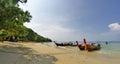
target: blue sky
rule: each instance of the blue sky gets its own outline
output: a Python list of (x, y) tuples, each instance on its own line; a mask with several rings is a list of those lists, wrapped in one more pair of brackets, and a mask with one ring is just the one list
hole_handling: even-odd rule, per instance
[(33, 17), (30, 23), (23, 24), (29, 28), (31, 28), (36, 32), (41, 35), (49, 38), (56, 41), (72, 41), (79, 40), (79, 41), (83, 39), (84, 38), (88, 39), (86, 40), (94, 41), (103, 40), (101, 41), (115, 40), (113, 41), (118, 40), (116, 41), (120, 40), (120, 6), (120, 1), (118, 0), (38, 0), (34, 1), (32, 0), (28, 0), (27, 4), (21, 4), (20, 7), (24, 9), (29, 11)]

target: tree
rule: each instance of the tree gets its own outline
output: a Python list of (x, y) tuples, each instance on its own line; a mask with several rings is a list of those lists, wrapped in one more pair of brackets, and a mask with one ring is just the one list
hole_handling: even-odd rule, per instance
[(25, 26), (24, 28), (23, 23), (27, 22), (31, 22), (30, 21), (32, 17), (28, 11), (24, 11), (20, 8), (19, 7), (18, 5), (17, 7), (18, 3), (18, 2), (25, 3), (28, 1), (26, 0), (0, 0), (0, 24), (3, 24), (1, 25), (0, 26), (0, 30), (3, 29), (9, 34), (7, 35), (15, 35), (13, 36), (18, 35), (20, 35), (25, 36), (27, 32)]
[(19, 2), (21, 3), (25, 3), (28, 1), (26, 0), (0, 0), (0, 25), (1, 23), (0, 28), (0, 33), (2, 34), (0, 34), (3, 38), (4, 36), (11, 37), (8, 39), (13, 40), (15, 40), (11, 38), (14, 37), (27, 37), (22, 39), (25, 40), (35, 41), (37, 40), (42, 41), (47, 41), (47, 39), (39, 35), (33, 31), (27, 28), (23, 25), (25, 22), (30, 22), (30, 21), (32, 17), (28, 11), (24, 11), (20, 8), (19, 7)]

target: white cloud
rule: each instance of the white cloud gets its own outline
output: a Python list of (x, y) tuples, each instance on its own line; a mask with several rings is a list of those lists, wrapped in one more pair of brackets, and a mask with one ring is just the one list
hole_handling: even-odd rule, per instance
[(120, 24), (118, 23), (112, 23), (111, 25), (110, 23), (108, 27), (113, 31), (120, 31)]
[(40, 24), (42, 25), (35, 23), (25, 23), (24, 25), (30, 28), (31, 28), (36, 32), (41, 35), (45, 37), (51, 38), (52, 40), (63, 41), (72, 40), (76, 39), (72, 37), (74, 37), (73, 34), (73, 30), (72, 30), (68, 28), (63, 27), (59, 25), (44, 25)]
[[(75, 17), (75, 19), (74, 21), (73, 19), (74, 17), (71, 17), (68, 13), (67, 15), (59, 13), (56, 13), (56, 6), (55, 6), (58, 2), (56, 4), (56, 0), (40, 0), (36, 1), (32, 0), (28, 0), (27, 4), (21, 4), (21, 6), (19, 6), (25, 10), (28, 10), (31, 14), (33, 17), (30, 23), (26, 23), (23, 25), (27, 26), (27, 27), (32, 29), (39, 34), (45, 37), (47, 37), (53, 40), (62, 41), (68, 41), (83, 40), (81, 39), (86, 38), (88, 40), (108, 40), (106, 39), (111, 40), (117, 40), (118, 37), (119, 39), (120, 31), (119, 33), (120, 29), (120, 24), (118, 23), (114, 23), (109, 25), (108, 27), (109, 27), (111, 31), (100, 34), (101, 33), (97, 34), (99, 33), (96, 34), (93, 30), (93, 32), (90, 32), (87, 27), (86, 30), (88, 30), (88, 31), (84, 31), (84, 27), (77, 26), (79, 27), (76, 27), (80, 29), (75, 29), (68, 27), (70, 26), (65, 27), (68, 24), (70, 24), (70, 22), (75, 21), (73, 22), (77, 21)], [(59, 12), (58, 9), (57, 12)], [(72, 25), (74, 26), (75, 25), (71, 24)], [(64, 25), (64, 28), (63, 26)]]
[[(55, 9), (51, 9), (53, 8), (55, 7), (53, 6), (57, 3), (54, 2), (58, 2), (56, 0), (48, 1), (50, 0), (46, 0), (42, 1), (44, 0), (35, 1), (31, 0), (26, 3), (28, 4), (23, 5), (25, 4), (20, 4), (20, 7), (25, 10), (28, 10), (31, 14), (33, 17), (30, 23), (26, 23), (23, 25), (27, 26), (27, 27), (32, 29), (39, 34), (45, 37), (47, 37), (53, 40), (61, 41), (65, 41), (74, 40), (72, 41), (79, 39), (80, 39), (80, 33), (79, 35), (80, 31), (79, 33), (75, 33), (75, 30), (74, 30), (70, 28), (65, 27), (65, 25), (63, 28), (63, 24), (64, 25), (69, 22), (70, 22), (71, 18), (69, 16), (58, 14), (53, 13), (50, 11), (53, 10), (55, 12), (54, 10)], [(51, 8), (49, 9), (47, 8)]]
[(119, 40), (120, 32), (120, 24), (118, 23), (111, 23), (113, 24), (109, 24), (108, 26), (110, 29), (110, 31), (106, 32), (100, 34), (99, 37), (101, 40), (112, 40), (110, 41), (115, 40), (113, 41), (118, 40)]

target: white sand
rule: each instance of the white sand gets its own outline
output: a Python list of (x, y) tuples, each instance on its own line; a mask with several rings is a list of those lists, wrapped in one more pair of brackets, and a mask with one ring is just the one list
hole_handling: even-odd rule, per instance
[[(77, 48), (78, 47), (73, 47), (77, 49), (74, 49), (57, 47), (49, 46), (45, 44), (37, 43), (20, 43), (18, 44), (24, 47), (32, 48), (32, 53), (31, 52), (27, 54), (22, 56), (21, 54), (16, 54), (12, 55), (7, 53), (2, 54), (0, 51), (0, 62), (2, 61), (3, 63), (1, 64), (8, 64), (4, 62), (6, 61), (6, 59), (7, 58), (1, 58), (1, 56), (7, 57), (8, 56), (10, 57), (7, 60), (9, 59), (10, 59), (9, 62), (11, 61), (15, 62), (15, 60), (12, 59), (15, 58), (13, 59), (18, 58), (22, 58), (22, 60), (20, 60), (28, 63), (25, 64), (30, 64), (30, 63), (33, 64), (33, 63), (38, 64), (53, 64), (51, 63), (58, 64), (119, 64), (120, 62), (120, 58), (114, 58), (114, 59), (110, 57), (105, 57), (105, 56), (95, 52), (79, 51)], [(16, 61), (17, 63), (15, 64), (24, 64), (26, 63), (18, 63), (21, 61), (16, 60), (18, 61)], [(30, 54), (34, 54), (35, 55), (28, 55)], [(29, 61), (33, 61), (31, 62), (29, 63)], [(11, 64), (13, 63), (8, 63)], [(18, 50), (17, 52), (19, 52)]]

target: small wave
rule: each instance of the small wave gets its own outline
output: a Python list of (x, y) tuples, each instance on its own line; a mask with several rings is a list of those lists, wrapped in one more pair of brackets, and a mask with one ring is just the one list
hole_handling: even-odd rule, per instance
[(101, 54), (106, 54), (110, 55), (112, 53), (105, 51), (96, 51)]
[(59, 46), (57, 47), (65, 49), (67, 47)]
[(47, 43), (44, 43), (49, 46), (56, 47), (55, 43), (51, 42)]

